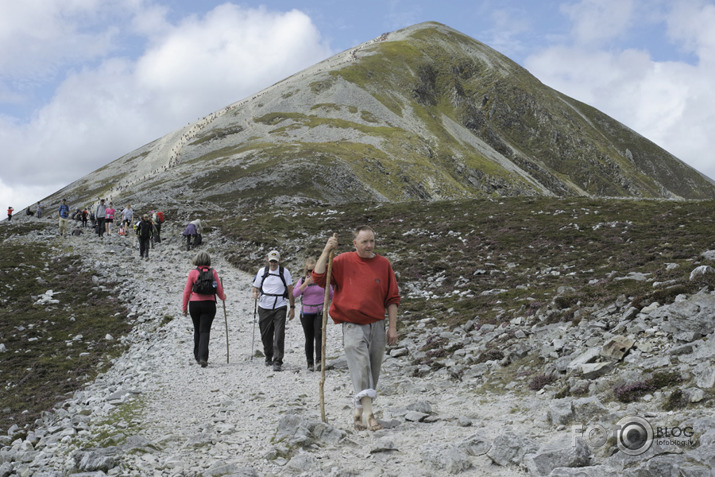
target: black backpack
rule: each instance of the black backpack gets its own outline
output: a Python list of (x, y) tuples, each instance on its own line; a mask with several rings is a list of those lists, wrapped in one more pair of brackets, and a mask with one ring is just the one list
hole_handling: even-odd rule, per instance
[(278, 272), (279, 272), (277, 276), (281, 279), (284, 287), (284, 292), (281, 294), (275, 294), (267, 293), (263, 291), (263, 284), (266, 278), (270, 275), (276, 276), (275, 274), (270, 274), (270, 266), (266, 266), (261, 280), (260, 291), (261, 295), (273, 296), (276, 297), (274, 301), (274, 308), (277, 302), (277, 298), (281, 296), (284, 298), (288, 298), (288, 290), (284, 275), (284, 266), (279, 266)]
[(208, 295), (217, 294), (217, 284), (214, 278), (213, 273), (213, 269), (209, 268), (203, 269), (201, 267), (197, 267), (197, 270), (199, 270), (199, 275), (194, 283), (192, 287), (192, 291), (197, 294)]

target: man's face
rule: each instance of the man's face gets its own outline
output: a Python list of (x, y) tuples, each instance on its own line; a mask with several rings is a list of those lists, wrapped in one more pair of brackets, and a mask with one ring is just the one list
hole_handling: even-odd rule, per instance
[(374, 255), (373, 251), (375, 244), (374, 232), (366, 230), (361, 230), (353, 241), (357, 254), (362, 258), (372, 258)]
[(279, 264), (280, 263), (276, 260), (270, 260), (269, 262), (270, 268), (271, 270), (275, 270), (278, 268)]

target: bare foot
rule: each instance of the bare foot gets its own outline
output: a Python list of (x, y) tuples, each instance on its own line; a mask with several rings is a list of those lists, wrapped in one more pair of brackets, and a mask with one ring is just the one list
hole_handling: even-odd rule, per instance
[(354, 411), (354, 429), (360, 431), (365, 430), (368, 428), (362, 422), (362, 409), (357, 407)]
[(383, 429), (383, 428), (372, 414), (368, 417), (367, 424), (367, 428), (371, 431), (375, 431)]
[(367, 428), (362, 422), (362, 417), (360, 416), (355, 416), (354, 419), (354, 428), (359, 431), (366, 430)]

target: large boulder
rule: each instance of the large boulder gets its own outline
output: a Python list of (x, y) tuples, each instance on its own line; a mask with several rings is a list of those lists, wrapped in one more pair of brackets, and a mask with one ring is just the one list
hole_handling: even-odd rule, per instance
[(591, 462), (591, 452), (584, 440), (578, 437), (574, 439), (567, 435), (559, 437), (543, 446), (537, 452), (525, 455), (523, 460), (526, 467), (533, 476), (542, 476), (547, 475), (556, 468), (569, 467), (581, 467), (588, 466)]
[(660, 307), (653, 311), (649, 314), (651, 321), (659, 323), (662, 330), (667, 333), (675, 335), (685, 332), (690, 332), (697, 336), (705, 336), (711, 333), (715, 330), (715, 322), (712, 318), (715, 314), (715, 295), (701, 293), (693, 296), (685, 300), (677, 301), (670, 305)]
[(513, 431), (509, 430), (495, 438), (490, 449), (486, 455), (496, 464), (501, 466), (514, 465), (521, 465), (525, 454), (536, 452), (539, 448), (534, 441), (524, 436), (517, 434)]

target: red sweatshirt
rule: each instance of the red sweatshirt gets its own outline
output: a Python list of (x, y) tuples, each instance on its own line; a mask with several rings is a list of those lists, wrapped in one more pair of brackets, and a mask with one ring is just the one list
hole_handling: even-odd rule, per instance
[[(335, 323), (348, 322), (360, 324), (368, 324), (385, 319), (386, 308), (393, 303), (399, 306), (401, 300), (394, 272), (389, 261), (384, 257), (377, 255), (369, 259), (362, 258), (355, 252), (341, 253), (334, 258), (331, 273), (331, 283), (334, 288), (334, 296), (329, 312)], [(320, 274), (313, 273), (313, 279), (316, 284), (324, 288), (326, 284), (326, 273)]]

